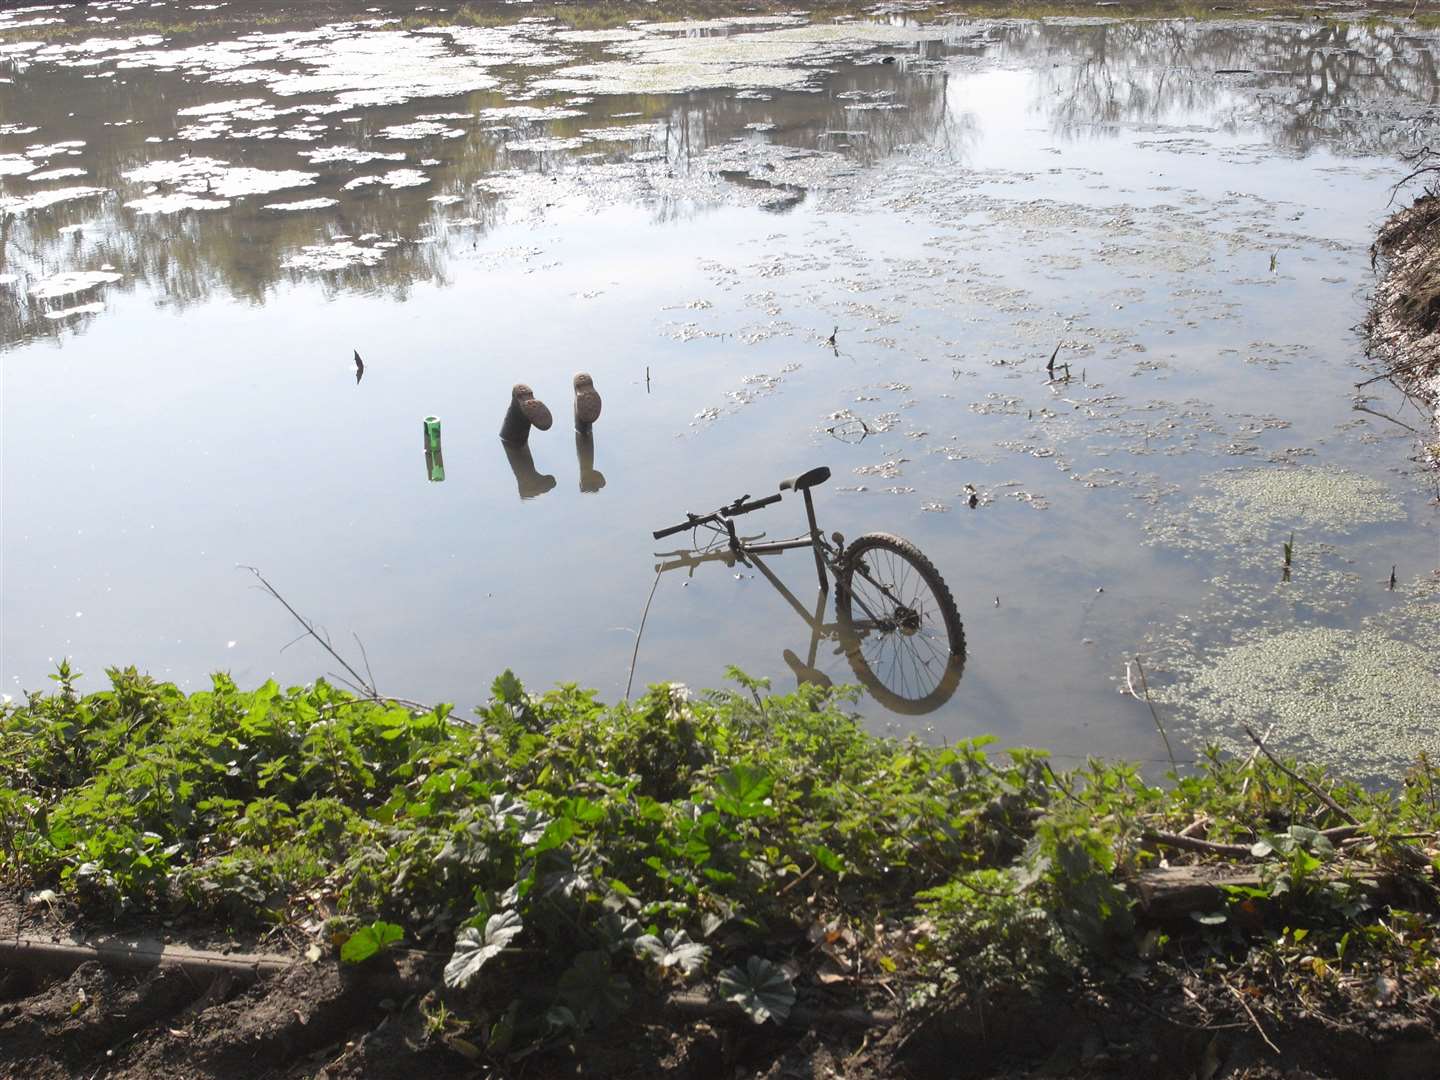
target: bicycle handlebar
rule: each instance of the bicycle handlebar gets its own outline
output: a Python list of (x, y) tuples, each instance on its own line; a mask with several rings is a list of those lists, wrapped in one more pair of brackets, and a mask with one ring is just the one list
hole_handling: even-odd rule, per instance
[(734, 505), (721, 511), (724, 516), (733, 517), (745, 514), (772, 504), (781, 500), (783, 496), (779, 493), (756, 501), (744, 503), (738, 506)]
[(688, 521), (653, 532), (653, 538), (658, 540), (683, 531), (718, 521), (723, 517), (728, 518), (736, 517), (770, 505), (781, 500), (782, 494), (777, 494), (751, 502), (743, 501), (749, 496), (743, 496), (731, 504), (707, 515), (687, 515)]

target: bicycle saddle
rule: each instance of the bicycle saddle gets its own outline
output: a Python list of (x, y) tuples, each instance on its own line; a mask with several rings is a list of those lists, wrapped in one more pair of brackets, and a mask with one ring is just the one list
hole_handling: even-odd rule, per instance
[(782, 481), (779, 486), (780, 491), (794, 490), (802, 491), (825, 482), (830, 478), (831, 472), (828, 467), (822, 466), (810, 470), (792, 478)]

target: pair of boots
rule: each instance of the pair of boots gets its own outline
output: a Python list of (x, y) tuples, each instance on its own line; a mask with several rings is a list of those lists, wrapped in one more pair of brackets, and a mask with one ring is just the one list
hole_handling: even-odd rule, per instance
[[(532, 427), (545, 431), (552, 427), (553, 419), (549, 408), (534, 396), (533, 390), (527, 384), (519, 383), (512, 388), (512, 398), (500, 431), (500, 438), (509, 445), (525, 445)], [(574, 424), (577, 432), (588, 435), (594, 422), (599, 418), (602, 402), (590, 375), (582, 372), (575, 375), (573, 380), (574, 398)]]

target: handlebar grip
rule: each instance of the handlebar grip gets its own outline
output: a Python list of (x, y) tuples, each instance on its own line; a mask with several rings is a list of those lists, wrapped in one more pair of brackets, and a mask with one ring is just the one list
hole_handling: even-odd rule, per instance
[(777, 493), (768, 497), (744, 504), (738, 507), (728, 508), (724, 511), (725, 515), (730, 517), (739, 516), (772, 504), (781, 500), (783, 496)]
[(657, 540), (685, 531), (712, 519), (715, 515), (708, 515), (704, 517), (693, 517), (686, 522), (656, 531), (652, 533), (653, 538)]

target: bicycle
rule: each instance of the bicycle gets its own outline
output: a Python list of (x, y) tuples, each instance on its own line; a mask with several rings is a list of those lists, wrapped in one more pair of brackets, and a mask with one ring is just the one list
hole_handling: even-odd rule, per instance
[[(726, 542), (724, 549), (661, 553), (680, 557), (657, 565), (657, 574), (710, 561), (737, 562), (759, 569), (813, 629), (808, 665), (786, 656), (799, 675), (813, 672), (820, 638), (837, 637), (855, 675), (877, 701), (896, 712), (915, 714), (929, 712), (950, 698), (963, 672), (966, 650), (962, 621), (950, 590), (930, 560), (906, 539), (883, 532), (866, 533), (847, 545), (840, 532), (824, 536), (817, 523), (811, 489), (830, 479), (830, 468), (822, 466), (781, 482), (778, 494), (751, 501), (748, 493), (708, 514), (687, 514), (687, 521), (652, 532), (656, 541), (687, 530), (708, 529)], [(804, 499), (809, 533), (784, 540), (760, 542), (765, 536), (743, 537), (736, 532), (735, 519), (779, 502), (787, 491), (799, 491)], [(813, 549), (820, 590), (815, 613), (812, 617), (759, 557), (805, 547)], [(824, 624), (822, 617), (832, 575), (834, 579), (837, 624)]]

